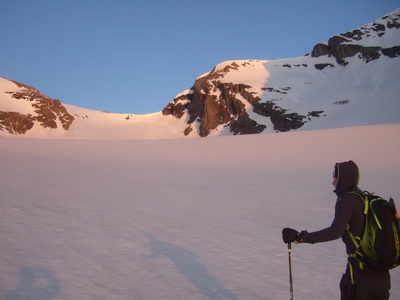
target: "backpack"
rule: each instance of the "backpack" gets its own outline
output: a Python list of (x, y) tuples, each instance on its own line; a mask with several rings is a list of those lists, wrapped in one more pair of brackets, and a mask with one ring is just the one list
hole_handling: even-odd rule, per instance
[(354, 236), (350, 231), (349, 225), (347, 225), (347, 231), (356, 248), (356, 253), (348, 256), (355, 257), (360, 264), (361, 269), (365, 265), (370, 268), (376, 270), (389, 270), (400, 265), (400, 236), (399, 215), (396, 209), (394, 201), (391, 197), (389, 201), (366, 191), (359, 192), (352, 192), (360, 197), (364, 204), (364, 213), (366, 216), (366, 221), (364, 231), (362, 238)]

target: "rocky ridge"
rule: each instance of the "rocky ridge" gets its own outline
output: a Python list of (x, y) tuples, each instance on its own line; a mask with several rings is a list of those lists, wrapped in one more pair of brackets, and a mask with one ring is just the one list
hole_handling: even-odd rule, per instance
[(15, 85), (19, 87), (20, 91), (6, 91), (6, 93), (11, 95), (16, 101), (25, 101), (29, 102), (33, 109), (33, 113), (24, 114), (19, 112), (9, 111), (0, 111), (0, 130), (7, 131), (12, 134), (24, 134), (34, 126), (36, 122), (43, 128), (56, 129), (60, 125), (65, 130), (69, 130), (69, 129), (75, 118), (71, 115), (59, 100), (51, 98), (41, 93), (34, 88), (15, 81), (12, 81)]
[(400, 29), (400, 13), (398, 12), (392, 15), (388, 15), (380, 19), (380, 20), (364, 26), (358, 29), (334, 36), (329, 39), (328, 43), (320, 43), (315, 45), (311, 53), (311, 57), (318, 57), (328, 55), (336, 58), (337, 63), (344, 66), (348, 64), (347, 58), (357, 55), (367, 63), (377, 59), (382, 55), (392, 58), (400, 56), (400, 45), (386, 48), (378, 45), (370, 46), (359, 44), (360, 41), (373, 38), (380, 38), (384, 36), (387, 29)]
[(193, 87), (186, 93), (182, 94), (177, 97), (162, 110), (164, 115), (173, 115), (178, 118), (188, 115), (188, 126), (184, 132), (187, 136), (193, 129), (192, 123), (198, 122), (198, 134), (202, 137), (209, 135), (211, 131), (222, 125), (229, 128), (234, 135), (239, 134), (247, 134), (262, 133), (267, 125), (259, 124), (249, 116), (248, 109), (245, 104), (246, 101), (251, 104), (253, 112), (259, 115), (270, 118), (274, 126), (274, 131), (284, 132), (301, 127), (305, 121), (315, 117), (319, 117), (324, 111), (312, 111), (305, 115), (299, 114), (295, 112), (291, 112), (286, 109), (281, 107), (272, 99), (261, 101), (263, 97), (260, 95), (269, 93), (280, 94), (287, 94), (291, 88), (289, 87), (279, 88), (260, 86), (253, 86), (242, 83), (225, 82), (221, 80), (229, 72), (233, 70), (240, 72), (240, 68), (253, 67), (263, 62), (258, 60), (240, 61), (239, 63), (235, 61), (220, 69), (216, 67), (209, 73), (204, 76), (197, 79)]

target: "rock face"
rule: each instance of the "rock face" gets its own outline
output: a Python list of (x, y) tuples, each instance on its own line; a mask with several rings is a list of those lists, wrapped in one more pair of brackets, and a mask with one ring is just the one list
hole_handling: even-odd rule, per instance
[[(190, 125), (195, 122), (199, 122), (199, 135), (203, 137), (207, 136), (211, 130), (215, 129), (220, 125), (230, 124), (234, 133), (260, 133), (264, 128), (249, 118), (242, 101), (238, 100), (236, 96), (239, 95), (249, 101), (256, 103), (259, 99), (253, 97), (252, 93), (246, 90), (251, 87), (243, 84), (224, 83), (218, 80), (221, 77), (232, 68), (237, 70), (238, 66), (235, 62), (221, 70), (214, 69), (205, 76), (198, 78), (188, 93), (178, 96), (162, 111), (165, 116), (171, 114), (180, 119), (183, 115), (188, 114), (188, 119), (187, 123)], [(194, 129), (190, 126), (185, 131), (186, 135)]]
[(7, 92), (5, 93), (10, 94), (15, 101), (28, 101), (32, 107), (32, 113), (25, 114), (19, 113), (21, 112), (0, 111), (0, 130), (7, 131), (12, 134), (24, 134), (36, 124), (45, 128), (55, 129), (60, 125), (64, 130), (68, 130), (75, 119), (62, 104), (59, 100), (54, 99), (42, 94), (37, 90), (29, 86), (13, 81), (20, 89), (17, 91)]
[(0, 130), (8, 131), (9, 133), (14, 134), (24, 134), (34, 126), (34, 119), (31, 114), (26, 115), (16, 112), (8, 112), (0, 111)]
[(356, 55), (367, 62), (367, 63), (377, 59), (382, 55), (392, 58), (400, 56), (400, 46), (397, 46), (386, 48), (379, 46), (367, 46), (359, 43), (361, 41), (371, 37), (376, 38), (384, 37), (386, 29), (400, 28), (400, 14), (398, 13), (391, 16), (384, 16), (379, 23), (375, 22), (349, 32), (334, 36), (329, 39), (328, 43), (320, 43), (315, 45), (311, 53), (311, 57), (318, 57), (326, 55), (335, 57), (338, 63), (344, 66), (349, 63), (345, 59)]
[[(199, 122), (199, 135), (203, 137), (207, 136), (211, 131), (222, 125), (231, 126), (231, 129), (234, 134), (239, 134), (260, 133), (266, 127), (258, 124), (250, 118), (246, 111), (245, 106), (242, 101), (238, 99), (239, 96), (252, 103), (256, 104), (261, 99), (254, 96), (250, 89), (252, 87), (244, 84), (225, 83), (218, 80), (225, 73), (232, 69), (238, 69), (238, 63), (234, 62), (222, 70), (213, 69), (209, 74), (196, 80), (195, 84), (187, 94), (181, 95), (176, 98), (162, 111), (165, 116), (171, 114), (180, 119), (186, 112), (189, 116), (187, 123), (190, 125), (196, 122)], [(187, 134), (193, 130), (187, 129)]]
[(285, 94), (290, 88), (277, 89), (262, 87), (256, 87), (241, 83), (237, 84), (230, 82), (223, 82), (222, 80), (226, 74), (233, 70), (237, 71), (242, 68), (261, 62), (252, 60), (243, 62), (239, 66), (238, 62), (233, 62), (221, 69), (215, 68), (208, 74), (198, 79), (188, 93), (182, 94), (177, 97), (164, 108), (163, 115), (173, 115), (178, 118), (180, 118), (187, 114), (189, 127), (185, 131), (186, 135), (192, 132), (194, 124), (198, 123), (198, 134), (202, 137), (208, 136), (212, 130), (214, 130), (220, 126), (230, 127), (230, 132), (235, 135), (240, 134), (250, 134), (261, 133), (266, 127), (266, 125), (260, 124), (251, 118), (244, 103), (248, 102), (252, 107), (253, 112), (261, 116), (267, 117), (271, 119), (275, 131), (283, 132), (299, 128), (311, 117), (319, 117), (323, 112), (311, 112), (306, 115), (290, 112), (285, 109), (280, 107), (271, 100), (266, 101), (261, 101), (260, 93), (278, 93)]

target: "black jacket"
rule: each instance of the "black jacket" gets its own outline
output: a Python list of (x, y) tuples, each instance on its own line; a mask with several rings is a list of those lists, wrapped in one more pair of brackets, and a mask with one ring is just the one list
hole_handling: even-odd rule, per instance
[(362, 236), (365, 224), (365, 217), (363, 213), (363, 203), (360, 197), (349, 192), (360, 190), (358, 188), (359, 173), (357, 165), (352, 160), (347, 162), (336, 165), (336, 173), (338, 177), (338, 181), (335, 192), (338, 196), (335, 208), (335, 215), (331, 226), (322, 230), (310, 233), (306, 231), (303, 232), (303, 242), (308, 243), (314, 243), (325, 242), (337, 239), (341, 237), (346, 246), (347, 255), (355, 252), (355, 247), (352, 241), (346, 231), (347, 224), (349, 224), (353, 235), (361, 237)]

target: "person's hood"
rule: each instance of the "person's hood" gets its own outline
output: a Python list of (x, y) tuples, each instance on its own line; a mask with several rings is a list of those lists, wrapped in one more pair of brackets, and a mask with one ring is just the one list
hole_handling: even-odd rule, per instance
[(352, 161), (337, 163), (334, 170), (334, 176), (338, 178), (337, 186), (334, 192), (338, 195), (357, 189), (359, 181), (359, 170), (357, 165)]

